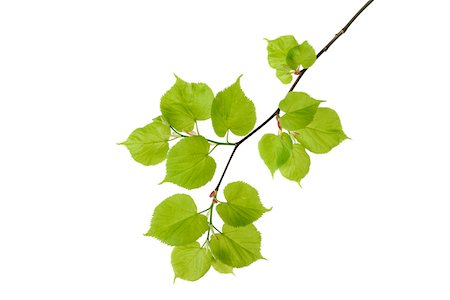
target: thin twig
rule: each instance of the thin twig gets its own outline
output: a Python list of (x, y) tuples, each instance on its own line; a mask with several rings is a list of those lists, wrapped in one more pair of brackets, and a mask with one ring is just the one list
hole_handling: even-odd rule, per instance
[[(216, 145), (228, 145), (235, 146), (236, 144), (237, 143), (221, 142), (216, 141), (206, 138), (205, 138), (207, 141)], [(181, 137), (191, 137), (188, 135), (183, 134), (178, 131), (171, 125), (170, 124), (170, 128), (177, 134)], [(198, 130), (197, 128), (197, 132), (198, 134)]]

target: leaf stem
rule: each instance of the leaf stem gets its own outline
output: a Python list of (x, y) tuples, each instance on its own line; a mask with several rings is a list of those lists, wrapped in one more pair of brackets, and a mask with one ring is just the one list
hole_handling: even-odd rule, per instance
[(206, 241), (209, 241), (211, 230), (212, 222), (213, 208), (215, 203), (214, 202), (213, 200), (211, 204), (211, 206), (207, 209), (210, 210), (209, 215), (209, 225), (210, 225), (208, 229)]
[(216, 144), (208, 153), (208, 155), (212, 152), (213, 152), (214, 149), (218, 146), (220, 145)]
[(223, 233), (218, 229), (211, 223), (211, 225), (215, 230), (221, 234)]
[(197, 121), (195, 121), (195, 125), (196, 129), (198, 135), (200, 135), (200, 134)]
[(212, 207), (208, 207), (208, 208), (202, 211), (198, 212), (198, 214), (201, 214), (205, 212), (210, 210), (211, 208)]
[[(234, 144), (234, 147), (223, 172), (215, 189), (217, 191), (218, 191), (226, 172), (235, 153), (238, 147), (244, 142), (268, 123), (272, 119), (279, 114), (280, 110), (278, 107), (277, 110), (270, 116), (261, 124), (256, 128), (240, 140)], [(341, 30), (328, 42), (316, 56), (317, 60), (323, 53), (327, 51), (332, 44), (341, 36), (345, 33), (350, 26), (356, 19), (374, 0), (369, 0), (360, 9)], [(306, 68), (294, 73), (298, 76), (290, 88), (288, 92), (292, 92), (293, 91), (304, 74), (309, 68)], [(208, 239), (209, 237), (209, 231), (208, 233)]]
[[(211, 143), (218, 145), (228, 145), (235, 146), (236, 144), (237, 143), (221, 142), (215, 141), (207, 138), (205, 137), (206, 140)], [(181, 137), (190, 137), (187, 135), (185, 135), (176, 130), (173, 126), (170, 125), (170, 128), (177, 134)], [(198, 132), (198, 127), (197, 129), (197, 134)]]

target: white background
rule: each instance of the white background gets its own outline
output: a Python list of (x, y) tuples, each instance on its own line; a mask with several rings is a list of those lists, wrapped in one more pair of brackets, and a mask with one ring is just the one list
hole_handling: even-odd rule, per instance
[[(164, 164), (146, 168), (134, 162), (125, 148), (117, 145), (133, 130), (144, 125), (159, 114), (159, 98), (174, 83), (173, 71), (187, 81), (208, 83), (216, 93), (233, 82), (242, 73), (242, 87), (257, 106), (258, 124), (271, 114), (288, 89), (279, 82), (267, 63), (264, 37), (272, 39), (290, 33), (320, 50), (363, 4), (364, 0), (342, 1), (331, 0), (301, 1), (14, 1), (0, 3), (0, 299), (413, 299), (450, 299), (449, 107), (448, 78), (449, 73), (448, 12), (443, 1), (375, 1), (303, 77), (297, 89), (323, 100), (340, 114), (345, 131), (351, 138), (327, 155), (312, 155), (311, 171), (300, 187), (276, 175), (274, 181), (258, 155), (257, 142), (263, 133), (277, 132), (274, 121), (240, 147), (223, 184), (242, 179), (259, 189), (264, 204), (274, 209), (256, 223), (263, 236), (262, 254), (269, 259), (235, 271), (236, 275), (220, 275), (212, 271), (196, 283), (178, 280), (173, 284), (169, 247), (143, 235), (147, 230), (154, 207), (167, 196), (186, 191), (169, 183), (158, 185), (164, 176)], [(202, 210), (210, 204), (208, 195), (214, 187), (232, 148), (219, 148), (213, 153), (218, 165), (215, 179), (204, 187), (190, 192)], [(208, 121), (199, 125), (207, 133)]]

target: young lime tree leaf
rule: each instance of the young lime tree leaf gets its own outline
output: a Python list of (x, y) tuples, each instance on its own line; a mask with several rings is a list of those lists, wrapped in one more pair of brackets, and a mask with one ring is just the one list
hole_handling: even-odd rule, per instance
[(205, 275), (211, 266), (212, 260), (212, 256), (210, 251), (205, 248), (201, 248), (198, 242), (195, 242), (190, 244), (182, 246), (178, 246), (173, 249), (171, 256), (171, 261), (172, 265), (175, 275), (175, 279), (180, 278), (189, 281), (195, 281), (199, 279)]
[(211, 89), (205, 83), (189, 83), (176, 76), (176, 83), (161, 97), (160, 108), (164, 119), (178, 131), (191, 132), (194, 128), (195, 120), (205, 120), (210, 119), (211, 107), (214, 95)]
[(234, 274), (233, 272), (233, 268), (225, 264), (218, 260), (213, 258), (211, 262), (211, 264), (215, 270), (219, 273), (226, 274)]
[(289, 158), (291, 154), (292, 145), (292, 141), (287, 133), (282, 133), (282, 135), (268, 134), (263, 135), (263, 136), (259, 142), (258, 145), (259, 152), (261, 157), (273, 176), (276, 170), (280, 168)]
[(303, 92), (289, 92), (285, 98), (279, 103), (279, 107), (281, 111), (286, 112), (280, 119), (280, 123), (283, 128), (287, 130), (296, 130), (304, 128), (312, 121), (320, 103), (324, 101), (316, 100), (314, 99), (307, 94)]
[(290, 50), (299, 45), (295, 38), (291, 35), (286, 35), (273, 40), (265, 39), (268, 43), (267, 47), (268, 55), (268, 60), (269, 64), (272, 68), (276, 69), (276, 75), (283, 84), (289, 84), (292, 80), (292, 76), (291, 69), (287, 62), (287, 57)]
[(264, 259), (260, 253), (261, 241), (261, 236), (254, 225), (252, 224), (242, 227), (233, 227), (224, 223), (221, 234), (216, 234), (214, 238), (211, 239), (210, 244), (210, 248), (215, 258), (219, 260), (223, 263), (229, 266), (239, 268), (247, 266), (259, 259)]
[(176, 246), (188, 244), (197, 240), (209, 227), (209, 226), (206, 216), (198, 213), (196, 205), (194, 201), (189, 195), (183, 194), (176, 194), (161, 202), (155, 209), (153, 215), (149, 231), (144, 235), (154, 237), (169, 245)]
[(348, 138), (342, 129), (342, 126), (338, 114), (333, 109), (327, 108), (319, 108), (316, 113), (311, 123), (305, 128), (297, 131), (295, 137), (305, 148), (314, 153), (321, 154), (328, 152), (343, 141)]
[(141, 128), (134, 130), (124, 142), (120, 143), (121, 145), (125, 145), (128, 149), (134, 160), (146, 166), (158, 164), (165, 160), (169, 147), (168, 141), (171, 134), (170, 127), (159, 121), (153, 121), (153, 122)]
[(292, 74), (291, 70), (287, 65), (283, 65), (277, 68), (276, 69), (276, 75), (279, 80), (284, 84), (289, 84), (292, 80), (293, 75)]
[(191, 136), (193, 137), (184, 138), (172, 147), (167, 155), (166, 170), (166, 176), (163, 182), (171, 182), (187, 189), (194, 189), (203, 186), (212, 179), (216, 168), (216, 164), (214, 160), (209, 154), (210, 145), (204, 137), (200, 136)]
[(305, 40), (303, 43), (290, 49), (287, 54), (286, 61), (289, 67), (293, 70), (299, 69), (300, 64), (304, 68), (308, 68), (312, 66), (316, 59), (316, 54), (314, 48)]
[(257, 190), (245, 182), (237, 181), (227, 185), (224, 190), (224, 195), (227, 201), (228, 202), (220, 203), (216, 208), (217, 212), (225, 223), (235, 227), (245, 226), (252, 223), (261, 217), (266, 212), (271, 210), (266, 208), (261, 203)]
[(280, 172), (284, 177), (288, 179), (296, 182), (300, 184), (301, 179), (305, 177), (309, 171), (310, 163), (310, 157), (306, 152), (304, 147), (300, 144), (294, 144), (292, 147), (291, 155), (287, 162), (280, 167)]
[(256, 122), (256, 114), (255, 107), (252, 101), (246, 97), (240, 86), (240, 75), (235, 83), (217, 94), (212, 104), (211, 113), (212, 123), (214, 130), (218, 136), (223, 137), (229, 129), (234, 135), (243, 136), (249, 133), (253, 128)]
[(286, 59), (288, 54), (291, 49), (299, 45), (294, 36), (290, 35), (284, 35), (286, 36), (281, 36), (273, 40), (265, 39), (268, 43), (267, 47), (268, 55), (268, 61), (270, 66), (275, 69), (279, 68), (280, 66), (287, 65)]

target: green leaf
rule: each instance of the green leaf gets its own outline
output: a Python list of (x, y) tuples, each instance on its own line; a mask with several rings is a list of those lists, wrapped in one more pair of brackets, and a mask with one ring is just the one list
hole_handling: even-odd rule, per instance
[(300, 184), (301, 179), (305, 177), (309, 171), (310, 163), (310, 157), (306, 152), (304, 147), (300, 144), (293, 144), (291, 155), (287, 162), (280, 167), (280, 172), (284, 177), (288, 179), (296, 182)]
[(180, 278), (189, 281), (195, 281), (199, 279), (205, 275), (210, 268), (212, 261), (212, 256), (210, 251), (205, 248), (201, 248), (198, 242), (193, 243), (188, 245), (175, 247), (172, 252), (171, 257), (171, 261), (172, 265), (175, 275), (175, 279)]
[(314, 153), (320, 154), (328, 152), (343, 141), (348, 138), (342, 129), (342, 126), (338, 114), (333, 109), (327, 108), (319, 108), (317, 111), (313, 120), (306, 128), (299, 130), (295, 137), (299, 142), (303, 144), (305, 148)]
[(284, 84), (289, 84), (292, 80), (292, 74), (291, 69), (286, 65), (285, 65), (278, 67), (276, 70), (276, 75), (279, 80)]
[(294, 70), (298, 69), (301, 64), (303, 68), (308, 68), (312, 66), (316, 59), (316, 54), (314, 48), (305, 40), (303, 43), (289, 50), (288, 55), (287, 53), (286, 61), (290, 68)]
[(176, 246), (188, 244), (197, 240), (209, 227), (206, 216), (199, 214), (195, 203), (189, 195), (183, 194), (176, 194), (161, 202), (155, 209), (153, 215), (149, 231), (144, 235), (154, 237), (169, 245)]
[(270, 40), (266, 39), (268, 43), (267, 47), (268, 55), (268, 60), (269, 64), (272, 68), (276, 69), (287, 64), (286, 60), (289, 50), (299, 45), (294, 36), (285, 34), (285, 36), (281, 36), (274, 40)]
[(252, 130), (256, 122), (256, 116), (255, 107), (252, 101), (246, 97), (241, 88), (240, 83), (240, 76), (236, 81), (236, 82), (229, 87), (218, 93), (212, 104), (211, 115), (213, 128), (218, 136), (223, 137), (229, 129), (234, 134), (240, 136), (244, 136)]
[(239, 182), (234, 182), (227, 185), (224, 190), (224, 195), (227, 201), (226, 203), (220, 203), (216, 208), (217, 212), (225, 223), (237, 227), (244, 226), (252, 223), (261, 217), (266, 212), (271, 210), (265, 208), (261, 202), (257, 190), (245, 182), (237, 181)]
[(166, 176), (163, 182), (171, 182), (187, 189), (192, 189), (200, 187), (204, 185), (212, 179), (216, 168), (216, 164), (213, 158), (208, 155), (210, 147), (210, 145), (204, 137), (200, 136), (191, 136), (193, 137), (184, 138), (172, 147), (167, 156), (166, 169)]
[(128, 149), (134, 160), (144, 165), (155, 165), (165, 160), (169, 147), (168, 141), (171, 134), (170, 127), (159, 121), (155, 121), (145, 126), (137, 129), (132, 132), (126, 141), (119, 144), (125, 145)]
[(268, 49), (268, 58), (269, 64), (272, 68), (276, 69), (276, 75), (283, 84), (289, 84), (292, 80), (292, 76), (291, 69), (287, 63), (287, 57), (290, 50), (299, 45), (295, 38), (291, 35), (285, 35), (287, 36), (282, 36), (274, 40), (270, 40), (266, 39), (268, 42), (267, 51)]
[(322, 101), (314, 99), (307, 94), (303, 92), (289, 92), (285, 98), (279, 103), (279, 108), (285, 113), (280, 119), (280, 123), (283, 128), (290, 131), (305, 128), (313, 119), (318, 107)]
[(196, 120), (206, 120), (210, 118), (211, 107), (214, 95), (211, 89), (205, 83), (188, 83), (175, 75), (176, 81), (174, 85), (161, 97), (160, 108), (164, 118), (168, 122), (177, 130), (188, 132), (192, 131)]
[(273, 176), (276, 170), (284, 164), (289, 158), (291, 154), (292, 141), (288, 134), (282, 132), (281, 136), (273, 134), (265, 134), (261, 139), (258, 144), (259, 153), (261, 157)]
[(260, 252), (261, 242), (261, 236), (254, 225), (251, 224), (243, 227), (233, 227), (224, 223), (222, 231), (222, 234), (216, 234), (215, 237), (211, 238), (210, 244), (210, 248), (215, 258), (229, 266), (239, 268), (249, 265), (259, 259), (263, 259), (263, 258)]
[(223, 274), (235, 274), (233, 273), (233, 269), (232, 267), (225, 264), (218, 260), (213, 258), (211, 262), (211, 264), (216, 271)]

